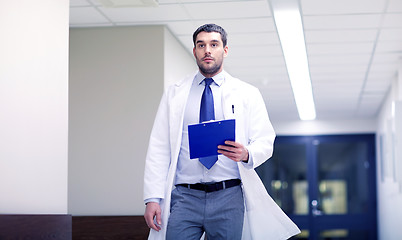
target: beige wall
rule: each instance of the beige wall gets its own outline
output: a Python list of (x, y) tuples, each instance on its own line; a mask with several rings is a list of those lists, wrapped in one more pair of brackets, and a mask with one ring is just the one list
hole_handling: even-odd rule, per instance
[(22, 0), (20, 1), (0, 1), (0, 28), (1, 32), (0, 45), (0, 213), (15, 214), (67, 214), (67, 141), (68, 125), (67, 121), (68, 111), (68, 40), (69, 0), (42, 0), (36, 1)]
[(163, 26), (142, 26), (138, 27), (125, 27), (70, 29), (70, 87), (69, 148), (69, 213), (76, 215), (142, 215), (144, 210), (143, 197), (143, 175), (146, 152), (150, 133), (166, 79), (172, 82), (180, 79), (193, 70), (188, 68), (193, 62), (191, 56)]

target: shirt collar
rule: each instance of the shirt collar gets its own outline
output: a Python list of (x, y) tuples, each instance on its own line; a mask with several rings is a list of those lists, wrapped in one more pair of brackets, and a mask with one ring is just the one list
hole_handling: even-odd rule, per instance
[[(225, 72), (223, 69), (220, 73), (212, 77), (212, 78), (217, 85), (220, 86), (223, 84), (225, 77)], [(199, 84), (198, 85), (202, 84), (202, 82), (206, 77), (201, 74), (200, 71), (198, 71), (195, 77), (195, 81)]]

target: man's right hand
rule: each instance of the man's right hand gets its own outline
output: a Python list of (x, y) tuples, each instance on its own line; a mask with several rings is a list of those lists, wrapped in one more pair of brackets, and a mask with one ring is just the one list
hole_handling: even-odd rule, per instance
[[(146, 204), (146, 208), (144, 216), (146, 222), (149, 228), (153, 229), (157, 231), (161, 230), (161, 229), (160, 225), (162, 224), (161, 217), (161, 209), (159, 204), (155, 202), (150, 202)], [(157, 224), (155, 224), (154, 219), (156, 216), (156, 220)]]

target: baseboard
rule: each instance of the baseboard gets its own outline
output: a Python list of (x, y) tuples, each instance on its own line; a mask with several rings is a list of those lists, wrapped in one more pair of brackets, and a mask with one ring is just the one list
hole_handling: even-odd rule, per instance
[(72, 240), (72, 219), (71, 215), (0, 215), (0, 240), (17, 240), (28, 239), (43, 240), (47, 239), (68, 240)]
[(73, 240), (146, 240), (148, 236), (149, 230), (146, 224), (143, 216), (72, 216), (72, 232)]
[(0, 215), (0, 240), (89, 240), (146, 240), (149, 233), (149, 229), (146, 224), (143, 216), (81, 216), (61, 215)]

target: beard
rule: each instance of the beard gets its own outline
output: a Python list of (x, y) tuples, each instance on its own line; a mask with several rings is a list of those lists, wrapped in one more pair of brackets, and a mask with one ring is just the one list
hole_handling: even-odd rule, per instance
[(212, 65), (207, 65), (207, 67), (204, 66), (203, 63), (202, 59), (198, 60), (197, 58), (197, 64), (201, 73), (210, 75), (214, 75), (220, 71), (222, 66), (223, 61), (213, 63)]
[(212, 67), (208, 68), (203, 67), (200, 63), (199, 65), (198, 65), (201, 72), (207, 74), (211, 75), (217, 73), (219, 71), (220, 71), (222, 64), (214, 64)]

